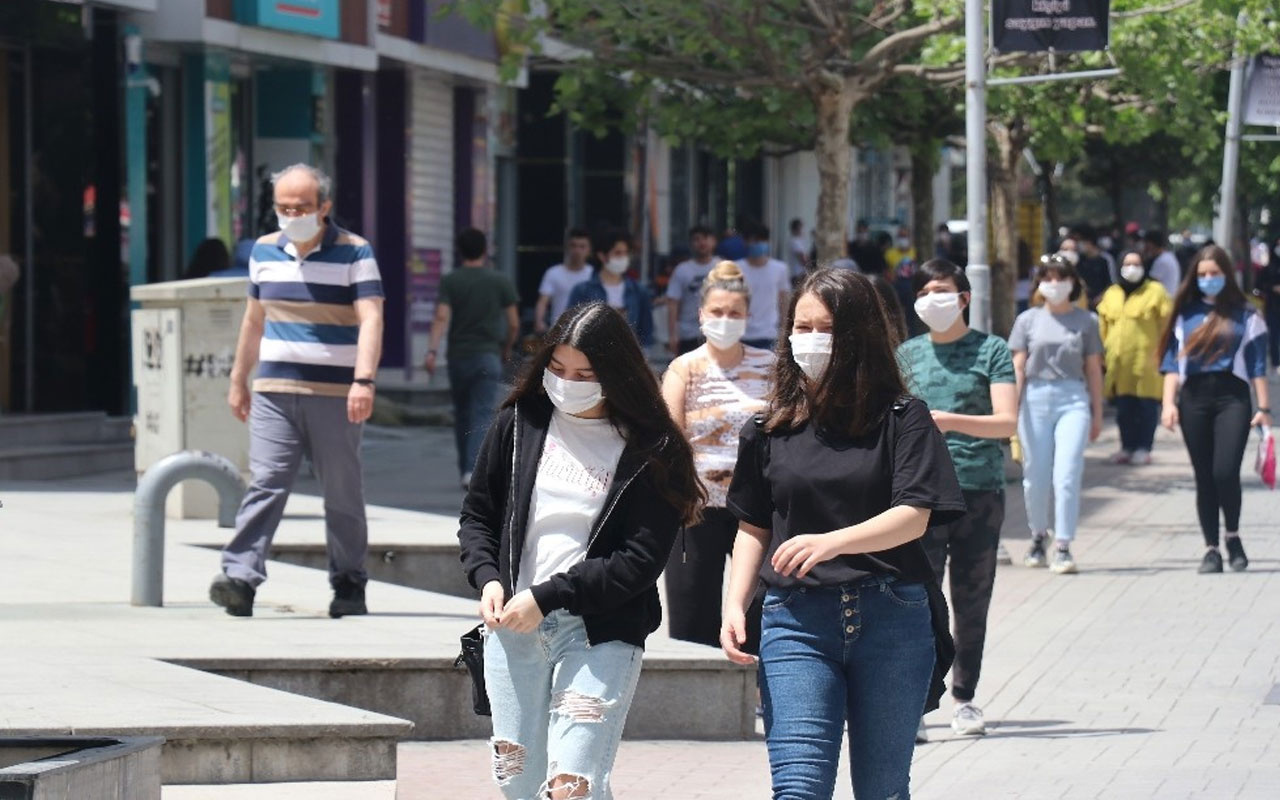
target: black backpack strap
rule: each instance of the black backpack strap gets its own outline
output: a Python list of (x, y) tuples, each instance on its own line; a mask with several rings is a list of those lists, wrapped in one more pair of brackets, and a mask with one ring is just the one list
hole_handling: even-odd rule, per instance
[(915, 399), (915, 398), (909, 395), (904, 395), (897, 398), (892, 405), (892, 409), (895, 414), (900, 415), (905, 411), (911, 401)]

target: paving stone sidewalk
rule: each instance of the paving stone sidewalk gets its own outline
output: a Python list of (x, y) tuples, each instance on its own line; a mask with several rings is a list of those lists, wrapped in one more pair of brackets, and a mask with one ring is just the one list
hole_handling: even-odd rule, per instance
[[(1190, 469), (1178, 436), (1162, 431), (1151, 467), (1116, 467), (1105, 460), (1116, 444), (1111, 426), (1089, 451), (1082, 526), (1075, 552), (1082, 573), (1066, 577), (1016, 566), (1002, 567), (998, 576), (987, 655), (977, 701), (986, 709), (990, 734), (980, 739), (956, 739), (949, 729), (950, 703), (927, 717), (932, 741), (916, 750), (912, 789), (914, 798), (1247, 798), (1261, 800), (1280, 797), (1280, 497), (1262, 488), (1247, 463), (1242, 533), (1252, 564), (1245, 574), (1196, 575), (1203, 548), (1196, 522)], [(769, 797), (768, 764), (762, 741), (742, 743), (624, 742), (617, 761), (614, 793), (621, 799), (670, 797), (751, 800)], [(446, 797), (499, 797), (489, 782), (486, 744), (475, 741), (401, 745), (397, 798), (404, 800)], [(1009, 485), (1006, 544), (1019, 562), (1027, 541), (1020, 486)], [(850, 798), (846, 767), (842, 765), (836, 798)]]

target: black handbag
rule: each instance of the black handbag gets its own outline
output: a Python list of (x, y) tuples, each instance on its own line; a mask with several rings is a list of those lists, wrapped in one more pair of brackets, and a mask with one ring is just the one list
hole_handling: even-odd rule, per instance
[(460, 637), (461, 651), (454, 663), (455, 668), (465, 666), (471, 676), (473, 695), (473, 706), (475, 714), (482, 716), (492, 716), (485, 684), (484, 669), (484, 625), (478, 625)]

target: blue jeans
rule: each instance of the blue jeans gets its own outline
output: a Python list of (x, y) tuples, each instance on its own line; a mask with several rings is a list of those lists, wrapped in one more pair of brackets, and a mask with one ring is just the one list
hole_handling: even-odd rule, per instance
[(1153, 447), (1155, 433), (1160, 419), (1160, 400), (1129, 395), (1120, 395), (1115, 397), (1116, 416), (1121, 442), (1121, 449), (1126, 452), (1144, 451), (1150, 452)]
[(1050, 491), (1054, 498), (1055, 539), (1064, 542), (1074, 541), (1078, 522), (1085, 449), (1092, 419), (1088, 392), (1084, 381), (1066, 380), (1053, 381), (1033, 380), (1028, 383), (1019, 416), (1018, 432), (1024, 451), (1024, 498), (1029, 525), (1033, 533), (1049, 531), (1050, 525)]
[(774, 800), (830, 799), (834, 791), (842, 732), (848, 722), (849, 756), (854, 796), (860, 800), (908, 799), (914, 739), (926, 701), (936, 656), (927, 591), (922, 583), (899, 582), (891, 578), (871, 578), (847, 586), (768, 591), (764, 600), (759, 672)]
[(582, 617), (557, 610), (546, 617), (533, 634), (517, 634), (497, 629), (487, 637), (485, 645), (485, 679), (492, 712), (493, 736), (491, 742), (494, 776), (506, 799), (527, 800), (545, 797), (549, 786), (556, 778), (581, 786), (578, 796), (609, 800), (612, 767), (641, 670), (643, 651), (619, 640), (589, 646)]
[(481, 445), (494, 416), (502, 373), (502, 364), (499, 355), (491, 353), (449, 357), (448, 374), (455, 418), (454, 426), (459, 472), (464, 475), (472, 471)]

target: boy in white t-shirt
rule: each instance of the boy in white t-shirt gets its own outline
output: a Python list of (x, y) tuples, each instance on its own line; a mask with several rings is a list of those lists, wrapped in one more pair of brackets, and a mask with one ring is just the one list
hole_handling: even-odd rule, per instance
[(741, 342), (749, 346), (773, 351), (778, 334), (780, 320), (786, 316), (791, 290), (791, 283), (786, 264), (770, 256), (769, 228), (760, 223), (752, 223), (744, 228), (743, 235), (747, 249), (747, 257), (738, 262), (751, 292), (752, 301), (750, 306), (746, 332)]
[(568, 307), (570, 294), (577, 285), (590, 279), (592, 274), (587, 264), (591, 249), (591, 240), (589, 232), (582, 228), (570, 228), (566, 236), (564, 263), (550, 267), (543, 276), (535, 309), (534, 330), (540, 334), (546, 332)]
[(668, 348), (672, 355), (680, 355), (697, 348), (702, 342), (699, 314), (701, 306), (701, 291), (704, 280), (716, 262), (715, 250), (717, 237), (709, 227), (698, 225), (690, 230), (691, 258), (680, 263), (673, 272), (667, 289), (666, 300), (668, 307)]

